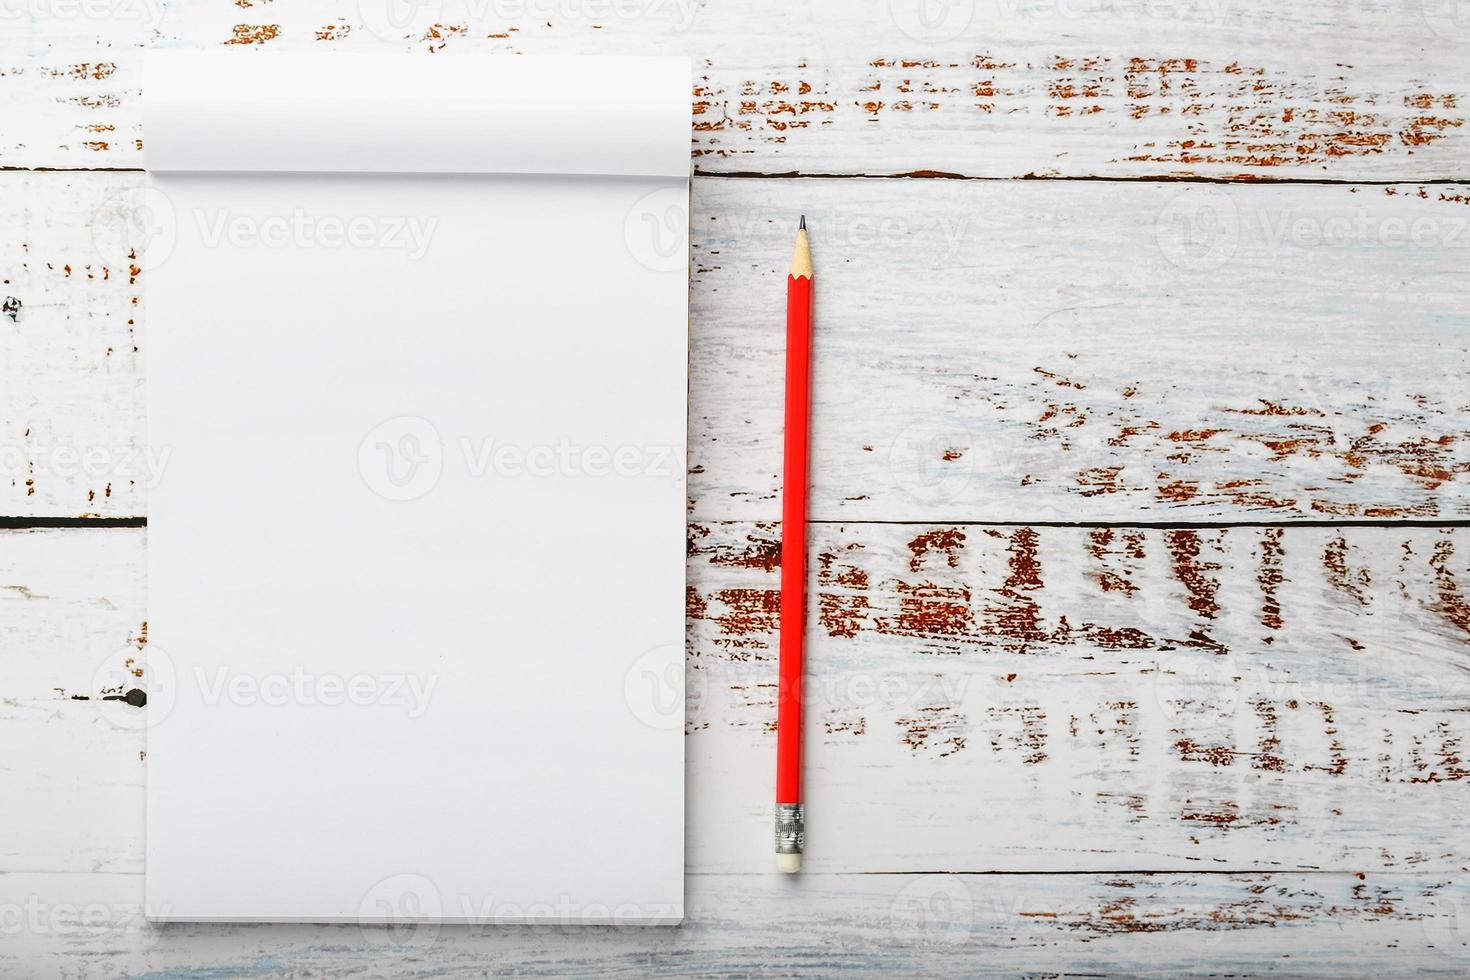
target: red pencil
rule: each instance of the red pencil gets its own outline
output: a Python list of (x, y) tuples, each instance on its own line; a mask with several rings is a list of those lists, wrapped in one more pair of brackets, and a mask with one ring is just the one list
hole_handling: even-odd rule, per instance
[(800, 223), (787, 286), (788, 299), (785, 392), (785, 421), (777, 741), (776, 810), (776, 849), (778, 870), (789, 873), (800, 871), (804, 846), (804, 811), (801, 794), (801, 757), (804, 596), (806, 568), (806, 514), (810, 328), (812, 309), (813, 270), (804, 216)]

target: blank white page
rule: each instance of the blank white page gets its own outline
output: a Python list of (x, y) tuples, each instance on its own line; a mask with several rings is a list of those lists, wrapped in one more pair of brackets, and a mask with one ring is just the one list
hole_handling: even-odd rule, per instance
[[(678, 59), (468, 59), (443, 65), (396, 55), (316, 57), (149, 53), (149, 208), (158, 227), (146, 258), (149, 445), (164, 463), (149, 499), (147, 902), (154, 919), (238, 921), (678, 922), (683, 898), (683, 607), (687, 350), (688, 64)], [(588, 146), (558, 139), (586, 111), (568, 96), (600, 89), (634, 100), (607, 156), (587, 163)], [(292, 121), (273, 127), (270, 102), (290, 98)], [(202, 121), (200, 105), (232, 128)]]

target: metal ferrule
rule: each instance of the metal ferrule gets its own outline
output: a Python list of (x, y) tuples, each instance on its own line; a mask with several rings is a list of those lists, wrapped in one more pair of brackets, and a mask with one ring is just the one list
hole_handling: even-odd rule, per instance
[(804, 808), (802, 803), (777, 803), (775, 815), (775, 832), (776, 854), (801, 854), (804, 849)]

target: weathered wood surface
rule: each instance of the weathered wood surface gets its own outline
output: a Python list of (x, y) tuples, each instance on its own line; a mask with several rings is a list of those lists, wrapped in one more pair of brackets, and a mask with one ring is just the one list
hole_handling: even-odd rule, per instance
[(141, 269), (124, 230), (133, 216), (122, 193), (124, 175), (28, 175), (0, 173), (0, 400), (0, 509), (6, 516), (122, 516), (141, 512), (145, 476)]
[[(1467, 168), (1468, 23), (1454, 4), (1127, 2), (661, 0), (550, 2), (248, 0), (0, 2), (0, 168), (139, 168), (143, 45), (339, 50), (387, 43), (409, 55), (686, 52), (696, 59), (694, 156), (700, 172), (1395, 181), (1391, 186), (697, 179), (694, 192), (689, 607), (689, 921), (681, 930), (357, 930), (349, 927), (145, 926), (141, 906), (144, 733), (124, 696), (146, 641), (141, 529), (0, 532), (0, 800), (0, 972), (19, 975), (600, 974), (1093, 973), (1463, 976), (1470, 967), (1470, 851), (1463, 843), (1470, 638), (1465, 531), (1444, 528), (1188, 527), (1202, 521), (1462, 521), (1470, 510), (1465, 260), (1470, 196)], [(141, 454), (147, 240), (158, 233), (135, 173), (0, 174), (0, 515), (140, 516), (160, 460)], [(811, 746), (812, 872), (793, 882), (768, 874), (780, 413), (780, 279), (798, 210), (811, 216), (822, 255), (813, 501)], [(1177, 523), (1172, 529), (1024, 527), (1038, 521)]]
[(373, 44), (444, 57), (471, 50), (507, 53), (685, 53), (695, 58), (695, 163), (706, 172), (898, 173), (933, 171), (992, 177), (1059, 175), (1466, 179), (1470, 63), (1462, 56), (1470, 27), (1450, 2), (1282, 4), (1270, 0), (1146, 2), (1130, 0), (984, 0), (784, 3), (779, 0), (454, 0), (273, 3), (269, 0), (75, 0), (65, 3), (10, 0), (0, 44), (4, 132), (0, 134), (0, 165), (28, 167), (139, 167), (141, 50), (148, 41), (171, 46), (231, 45), (337, 50)]
[[(0, 534), (4, 642), (0, 644), (0, 735), (13, 762), (0, 768), (0, 796), (13, 801), (0, 842), (0, 969), (19, 975), (113, 976), (201, 969), (264, 975), (358, 972), (452, 976), (510, 967), (531, 975), (768, 972), (1095, 972), (1461, 975), (1470, 967), (1470, 888), (1457, 816), (1463, 811), (1467, 562), (1459, 534), (1426, 528), (1105, 530), (847, 525), (818, 528), (812, 589), (819, 613), (812, 648), (812, 872), (795, 881), (768, 874), (769, 816), (761, 804), (772, 752), (775, 528), (746, 524), (693, 525), (690, 546), (689, 921), (681, 930), (515, 929), (366, 930), (322, 926), (146, 926), (141, 894), (144, 739), (136, 707), (106, 699), (145, 646), (142, 529), (12, 531)], [(970, 875), (985, 865), (1113, 873)], [(1141, 874), (1161, 859), (1232, 874)], [(1322, 873), (1237, 873), (1270, 865), (1327, 867)]]
[[(1030, 521), (1463, 518), (1470, 513), (1470, 279), (1470, 193), (1463, 185), (1186, 187), (1139, 183), (700, 179), (694, 187), (690, 471), (691, 515), (700, 520), (773, 519), (779, 514), (782, 341), (780, 275), (789, 260), (791, 226), (779, 217), (806, 210), (820, 249), (811, 514), (820, 520)], [(162, 219), (135, 174), (0, 173), (0, 291), (16, 301), (14, 316), (0, 316), (0, 492), (8, 515), (144, 515), (147, 483), (167, 458), (142, 451), (147, 264), (139, 257)]]
[[(826, 524), (814, 530), (809, 700), (809, 864), (815, 872), (1031, 871), (1470, 870), (1470, 849), (1459, 830), (1470, 780), (1470, 548), (1456, 530), (1384, 528), (1110, 529)], [(114, 699), (144, 644), (143, 529), (75, 529), (0, 534), (0, 578), (6, 590), (4, 742), (25, 747), (26, 764), (0, 772), (4, 797), (30, 801), (11, 813), (0, 856), (6, 870), (141, 872), (144, 712)], [(766, 868), (770, 829), (767, 796), (773, 747), (779, 532), (769, 525), (692, 524), (689, 561), (688, 858), (692, 870), (738, 874)]]
[(820, 257), (814, 363), (811, 513), (820, 520), (1030, 521), (1464, 517), (1470, 510), (1469, 286), (1463, 272), (1470, 251), (1470, 199), (1461, 187), (1181, 187), (1165, 184), (715, 180), (695, 185), (690, 490), (696, 519), (772, 519), (779, 516), (782, 324), (771, 314), (791, 230), (778, 216), (806, 211)]
[[(1460, 535), (1430, 528), (1152, 530), (902, 525), (827, 525), (813, 530), (809, 656), (808, 861), (814, 869), (837, 871), (1467, 868), (1470, 860), (1457, 829), (1467, 797), (1465, 745), (1470, 736), (1470, 557)], [(778, 530), (742, 524), (696, 524), (691, 528), (690, 655), (691, 855), (729, 871), (759, 853), (769, 833), (757, 799), (774, 722)], [(710, 796), (722, 802), (706, 822)]]
[(288, 976), (463, 977), (508, 974), (529, 977), (770, 976), (828, 977), (842, 971), (858, 976), (1230, 975), (1458, 977), (1470, 967), (1470, 880), (1463, 876), (1354, 874), (1018, 876), (931, 875), (689, 875), (687, 918), (679, 929), (471, 926), (363, 928), (352, 926), (146, 925), (141, 876), (85, 873), (0, 875), (0, 909), (6, 935), (0, 946), (0, 972), (15, 976), (62, 975), (75, 978)]

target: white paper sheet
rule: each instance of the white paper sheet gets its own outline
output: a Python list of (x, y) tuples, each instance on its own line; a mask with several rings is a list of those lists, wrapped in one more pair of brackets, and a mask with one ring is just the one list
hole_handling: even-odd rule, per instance
[(151, 51), (145, 65), (145, 144), (149, 171), (318, 172), (559, 174), (687, 178), (690, 171), (690, 67), (687, 59), (663, 57), (517, 57), (440, 53), (433, 57), (292, 52)]
[(147, 73), (148, 207), (158, 225), (145, 261), (150, 448), (163, 467), (149, 498), (147, 902), (154, 919), (268, 921), (677, 922), (683, 913), (683, 657), (689, 68), (681, 59), (412, 58), (396, 55), (295, 56), (234, 52), (150, 52)]

